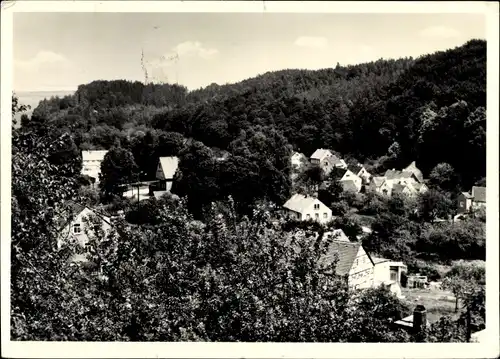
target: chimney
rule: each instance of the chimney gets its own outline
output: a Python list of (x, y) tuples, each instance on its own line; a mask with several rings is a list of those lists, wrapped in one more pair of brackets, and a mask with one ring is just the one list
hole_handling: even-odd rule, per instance
[(419, 333), (425, 330), (427, 324), (426, 313), (426, 308), (422, 305), (417, 305), (413, 313), (413, 329), (415, 333)]

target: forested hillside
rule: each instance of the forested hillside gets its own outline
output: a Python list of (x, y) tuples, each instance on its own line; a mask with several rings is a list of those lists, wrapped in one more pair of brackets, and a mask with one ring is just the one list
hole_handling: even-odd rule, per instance
[[(120, 81), (96, 81), (79, 87), (75, 95), (43, 101), (34, 111), (31, 120), (24, 118), (24, 127), (50, 126), (71, 131), (76, 145), (81, 149), (107, 149), (117, 144), (131, 151), (144, 179), (154, 177), (155, 161), (158, 156), (176, 154), (181, 150), (182, 137), (201, 142), (196, 148), (209, 147), (202, 151), (227, 150), (234, 156), (214, 172), (212, 181), (199, 181), (208, 176), (202, 168), (196, 185), (183, 183), (176, 187), (186, 195), (207, 189), (202, 187), (210, 182), (215, 198), (220, 194), (237, 194), (237, 187), (261, 188), (252, 197), (281, 201), (289, 195), (287, 155), (294, 149), (308, 156), (317, 148), (329, 148), (348, 158), (355, 158), (369, 165), (374, 172), (382, 172), (387, 168), (404, 166), (415, 160), (426, 176), (438, 163), (449, 163), (457, 173), (459, 186), (465, 190), (485, 177), (486, 81), (486, 42), (479, 40), (472, 40), (460, 47), (414, 59), (383, 60), (359, 65), (318, 70), (286, 70), (268, 73), (234, 84), (220, 86), (216, 84), (191, 92), (179, 85), (144, 85), (138, 82)], [(230, 183), (223, 178), (228, 171), (240, 174)], [(280, 188), (279, 194), (264, 188)]]

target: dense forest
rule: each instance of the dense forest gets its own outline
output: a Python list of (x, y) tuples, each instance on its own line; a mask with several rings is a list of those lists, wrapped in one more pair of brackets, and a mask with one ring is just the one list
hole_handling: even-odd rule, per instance
[(96, 81), (79, 87), (74, 96), (43, 101), (34, 111), (30, 122), (46, 122), (57, 127), (70, 129), (78, 148), (110, 148), (118, 138), (121, 144), (134, 152), (136, 162), (149, 178), (153, 175), (152, 166), (146, 158), (150, 155), (137, 147), (149, 146), (151, 151), (164, 152), (158, 148), (169, 133), (179, 133), (183, 136), (201, 142), (208, 147), (232, 151), (235, 143), (254, 131), (277, 131), (283, 135), (292, 148), (309, 156), (317, 148), (330, 148), (346, 157), (373, 164), (379, 170), (402, 166), (414, 160), (427, 176), (438, 163), (449, 163), (459, 175), (461, 188), (466, 189), (485, 176), (486, 42), (474, 39), (461, 47), (413, 59), (383, 60), (359, 65), (318, 70), (286, 70), (268, 73), (234, 84), (220, 86), (213, 84), (205, 88), (189, 92), (184, 87), (176, 85), (144, 85), (140, 82), (118, 81)]
[[(451, 215), (457, 193), (475, 184), (486, 184), (486, 41), (472, 39), (463, 46), (413, 59), (386, 60), (319, 70), (286, 70), (266, 73), (234, 84), (208, 86), (191, 92), (181, 85), (99, 80), (80, 86), (74, 95), (41, 101), (30, 117), (22, 115), (20, 129), (13, 129), (12, 244), (13, 318), (15, 337), (25, 339), (135, 340), (366, 341), (464, 341), (464, 314), (460, 316), (456, 325), (444, 320), (435, 325), (427, 338), (413, 338), (391, 329), (390, 321), (409, 312), (383, 290), (368, 291), (356, 298), (359, 308), (351, 312), (352, 293), (317, 270), (316, 260), (321, 250), (310, 238), (299, 253), (279, 240), (289, 235), (287, 224), (278, 227), (268, 214), (283, 204), (294, 190), (290, 157), (294, 150), (309, 156), (318, 148), (330, 148), (349, 162), (360, 161), (375, 175), (416, 162), (432, 190), (414, 201), (395, 196), (387, 200), (374, 195), (343, 193), (334, 182), (317, 195), (338, 216), (333, 225), (356, 241), (361, 230), (359, 216), (372, 217), (372, 233), (361, 240), (369, 252), (408, 263), (409, 269), (440, 279), (433, 266), (422, 265), (422, 261), (450, 264), (453, 259), (485, 259), (485, 217), (471, 218), (457, 224), (433, 222)], [(91, 206), (100, 205), (107, 212), (126, 209), (126, 222), (116, 226), (121, 239), (100, 238), (91, 244), (91, 254), (104, 276), (98, 280), (86, 269), (68, 269), (66, 264), (72, 250), (53, 252), (57, 217), (68, 198)], [(134, 206), (117, 196), (123, 183), (154, 179), (158, 157), (174, 155), (181, 159), (171, 191), (177, 196), (148, 200)], [(81, 174), (81, 150), (110, 149), (103, 163), (100, 193), (84, 186), (88, 180)], [(460, 299), (479, 316), (484, 316), (484, 293), (471, 291), (472, 295)], [(13, 114), (24, 110), (22, 104), (13, 102)], [(60, 309), (55, 303), (69, 301), (74, 304)], [(171, 292), (166, 300), (164, 289), (168, 283)], [(84, 288), (84, 296), (75, 294), (76, 288)], [(95, 323), (110, 323), (112, 330)], [(304, 229), (314, 229), (314, 224), (306, 223)], [(334, 316), (325, 323), (325, 312)], [(90, 322), (86, 315), (99, 319)]]

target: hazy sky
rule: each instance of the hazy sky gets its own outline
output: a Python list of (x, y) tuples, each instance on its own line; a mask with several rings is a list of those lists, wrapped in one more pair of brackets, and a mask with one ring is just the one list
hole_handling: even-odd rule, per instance
[[(359, 63), (384, 58), (413, 57), (458, 46), (472, 38), (486, 38), (485, 17), (479, 14), (309, 14), (241, 13), (14, 13), (14, 87), (15, 91), (72, 90), (80, 84), (100, 79), (115, 79), (144, 80), (144, 73), (141, 67), (141, 49), (151, 78), (167, 82), (178, 82), (192, 89), (215, 82), (221, 84), (237, 81), (269, 71), (290, 68), (302, 68), (315, 69), (335, 66), (338, 61), (342, 65)], [(178, 54), (178, 61), (167, 59)]]

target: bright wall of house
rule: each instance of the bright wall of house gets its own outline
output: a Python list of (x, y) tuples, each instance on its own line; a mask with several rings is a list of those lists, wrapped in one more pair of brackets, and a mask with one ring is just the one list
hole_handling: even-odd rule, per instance
[(465, 196), (461, 195), (460, 195), (458, 199), (458, 203), (459, 207), (458, 208), (458, 212), (461, 213), (467, 212), (470, 208), (472, 203), (471, 199), (467, 199)]
[(83, 163), (82, 164), (82, 174), (85, 175), (89, 176), (95, 179), (96, 183), (99, 182), (99, 177), (101, 161), (87, 161)]
[(357, 289), (368, 288), (374, 286), (374, 266), (364, 249), (360, 246), (356, 257), (349, 273), (349, 286)]
[(321, 223), (325, 223), (329, 222), (332, 218), (332, 211), (322, 203), (320, 201), (316, 200), (313, 205), (306, 209), (302, 214), (302, 220), (306, 220), (311, 219), (317, 221)]
[[(82, 212), (75, 217), (61, 232), (58, 239), (58, 248), (65, 242), (69, 240), (76, 240), (77, 243), (83, 247), (89, 241), (89, 237), (86, 232), (89, 224), (83, 219), (92, 217), (93, 213), (89, 208), (85, 208)], [(105, 232), (109, 232), (111, 227), (108, 218), (107, 222), (104, 220), (102, 220), (102, 228)], [(79, 227), (79, 231), (75, 230)], [(91, 230), (89, 234), (93, 234)]]

